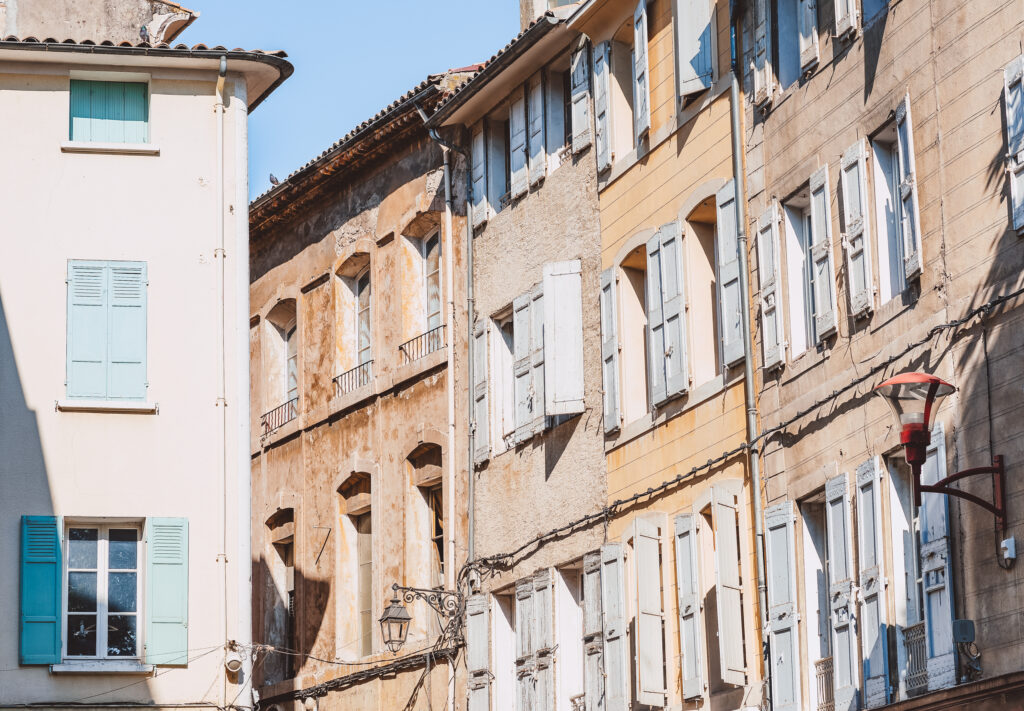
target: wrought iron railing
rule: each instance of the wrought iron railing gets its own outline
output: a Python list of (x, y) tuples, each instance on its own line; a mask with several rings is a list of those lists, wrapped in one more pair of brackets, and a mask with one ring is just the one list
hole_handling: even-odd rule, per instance
[(445, 325), (442, 324), (400, 345), (399, 349), (402, 354), (403, 364), (411, 363), (445, 347), (446, 343)]
[(268, 434), (284, 425), (297, 417), (298, 411), (298, 397), (294, 397), (283, 404), (271, 410), (263, 415), (261, 419), (261, 426), (264, 434)]
[(927, 642), (925, 624), (923, 621), (905, 628), (904, 635), (907, 657), (907, 669), (906, 684), (908, 696), (915, 696), (926, 692), (928, 685), (927, 654)]
[(834, 711), (834, 692), (833, 669), (833, 657), (826, 657), (815, 662), (815, 672), (818, 704), (817, 702), (817, 711)]
[(372, 367), (373, 361), (371, 360), (357, 366), (334, 378), (336, 396), (344, 395), (368, 384), (372, 381), (373, 375)]

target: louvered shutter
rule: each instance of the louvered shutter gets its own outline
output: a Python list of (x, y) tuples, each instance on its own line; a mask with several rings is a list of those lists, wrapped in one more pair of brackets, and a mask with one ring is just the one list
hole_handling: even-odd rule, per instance
[(534, 603), (533, 601), (535, 628), (534, 646), (535, 668), (535, 711), (554, 711), (555, 699), (554, 658), (555, 648), (553, 630), (552, 601), (552, 575), (550, 569), (543, 569), (534, 574)]
[(529, 184), (529, 170), (527, 156), (527, 125), (525, 87), (520, 87), (515, 90), (510, 107), (509, 126), (510, 135), (509, 139), (511, 184), (510, 188), (511, 198), (518, 198), (527, 192)]
[(545, 415), (567, 415), (584, 412), (583, 347), (581, 261), (577, 260), (545, 264), (543, 270), (543, 326)]
[(588, 47), (585, 45), (573, 53), (571, 60), (571, 73), (570, 84), (571, 94), (572, 152), (577, 154), (591, 145), (590, 109), (589, 100), (589, 73), (590, 61)]
[(594, 91), (597, 167), (599, 173), (609, 168), (612, 162), (611, 139), (610, 84), (610, 58), (611, 46), (609, 42), (603, 42), (594, 48)]
[(634, 100), (633, 104), (634, 112), (634, 134), (638, 143), (643, 135), (649, 131), (651, 123), (650, 102), (650, 82), (648, 60), (648, 33), (647, 0), (639, 0), (634, 13), (633, 25), (634, 31), (634, 46), (633, 57), (634, 61), (633, 82)]
[(813, 68), (818, 62), (819, 57), (817, 29), (817, 14), (816, 10), (817, 0), (797, 0), (797, 18), (801, 67), (802, 71), (807, 71)]
[(473, 360), (474, 371), (473, 386), (474, 408), (473, 417), (475, 429), (474, 434), (474, 460), (478, 464), (486, 460), (490, 453), (489, 433), (488, 374), (487, 326), (485, 321), (478, 321), (474, 327), (473, 349)]
[(725, 365), (730, 366), (743, 359), (745, 350), (742, 336), (741, 313), (740, 280), (738, 253), (738, 229), (736, 217), (736, 198), (735, 180), (730, 180), (717, 194), (717, 265), (719, 312), (723, 359)]
[(602, 619), (601, 558), (600, 552), (585, 554), (583, 561), (583, 621), (584, 667), (585, 711), (605, 711), (604, 686), (604, 679)]
[(722, 680), (739, 687), (746, 683), (746, 671), (743, 634), (743, 609), (739, 570), (740, 559), (738, 545), (738, 504), (735, 496), (719, 487), (712, 487), (712, 511), (715, 533), (716, 583), (720, 660)]
[(531, 400), (532, 396), (531, 341), (531, 295), (527, 293), (513, 300), (513, 344), (514, 364), (513, 369), (515, 405), (515, 432), (514, 439), (517, 444), (529, 438), (532, 432)]
[(753, 72), (753, 92), (755, 105), (760, 106), (767, 104), (772, 98), (774, 81), (769, 57), (770, 53), (771, 22), (770, 13), (770, 0), (753, 0), (753, 47), (751, 60)]
[[(953, 686), (956, 682), (956, 651), (952, 636), (952, 621), (955, 616), (951, 586), (951, 557), (949, 526), (948, 495), (923, 492), (921, 496), (920, 519), (921, 551), (920, 558), (928, 652), (927, 663), (928, 690), (932, 691)], [(922, 467), (921, 482), (926, 485), (934, 484), (946, 476), (945, 438), (940, 427), (932, 432), (932, 444), (928, 449), (928, 458)]]
[(109, 310), (108, 323), (108, 398), (113, 399), (125, 399), (138, 400), (146, 398), (146, 344), (147, 336), (146, 313), (146, 264), (142, 262), (111, 262), (108, 269), (109, 284), (108, 297)]
[(491, 676), (489, 658), (489, 615), (487, 597), (481, 594), (469, 596), (466, 602), (466, 661), (468, 676), (468, 711), (490, 711), (490, 684)]
[(866, 167), (866, 152), (865, 141), (860, 139), (844, 153), (841, 162), (840, 184), (843, 200), (844, 224), (843, 245), (846, 255), (851, 312), (855, 317), (864, 314), (872, 308), (872, 275), (870, 253), (870, 236), (867, 206)]
[(601, 549), (601, 595), (603, 615), (605, 682), (605, 711), (629, 711), (629, 670), (626, 629), (627, 622), (624, 589), (624, 567), (622, 547), (619, 542), (604, 544)]
[(884, 565), (882, 542), (881, 470), (878, 458), (872, 458), (857, 467), (857, 519), (859, 550), (859, 613), (858, 626), (860, 635), (865, 707), (874, 708), (888, 704), (888, 666), (886, 612)]
[(856, 30), (859, 24), (857, 0), (834, 0), (836, 32), (837, 37), (841, 37)]
[(832, 253), (830, 199), (828, 172), (827, 163), (814, 173), (810, 179), (811, 227), (811, 252), (813, 276), (815, 333), (818, 343), (836, 330), (836, 316), (834, 292), (834, 270)]
[(664, 651), (665, 645), (660, 563), (660, 531), (658, 525), (643, 519), (636, 519), (634, 523), (633, 540), (634, 556), (634, 598), (636, 607), (635, 638), (634, 642), (636, 673), (636, 700), (641, 704), (652, 706), (663, 706), (666, 702), (667, 691), (664, 676)]
[(662, 226), (658, 234), (660, 240), (662, 301), (662, 317), (664, 326), (666, 397), (672, 397), (687, 391), (689, 382), (686, 321), (686, 293), (683, 243), (679, 222), (673, 222)]
[(545, 375), (546, 366), (545, 359), (544, 292), (543, 283), (534, 288), (530, 295), (531, 302), (530, 311), (531, 322), (530, 327), (530, 343), (531, 393), (529, 402), (531, 422), (531, 433), (540, 433), (546, 428), (546, 398)]
[(60, 664), (62, 650), (62, 580), (63, 576), (61, 520), (54, 516), (21, 516), (20, 620), (19, 664), (26, 665)]
[(109, 284), (106, 262), (90, 261), (68, 261), (67, 354), (67, 394), (69, 398), (103, 398), (107, 397), (108, 353)]
[(534, 636), (536, 628), (534, 613), (534, 582), (531, 577), (518, 582), (516, 586), (515, 615), (516, 639), (516, 711), (534, 711), (535, 695), (535, 681)]
[(782, 363), (784, 354), (782, 335), (783, 331), (779, 303), (781, 296), (779, 257), (779, 239), (778, 234), (779, 216), (777, 204), (773, 202), (772, 207), (763, 213), (758, 224), (758, 269), (760, 292), (759, 300), (764, 368), (769, 370)]
[(545, 177), (546, 173), (545, 94), (544, 78), (542, 73), (537, 73), (529, 80), (527, 101), (529, 170), (529, 180), (531, 185), (535, 184)]
[(681, 661), (682, 695), (684, 699), (700, 698), (705, 690), (703, 652), (704, 635), (702, 614), (703, 604), (699, 588), (700, 574), (700, 558), (697, 542), (697, 527), (698, 515), (686, 513), (676, 516), (674, 522), (675, 549)]
[(826, 525), (827, 531), (830, 614), (831, 614), (835, 711), (853, 711), (856, 707), (857, 692), (856, 669), (857, 640), (854, 619), (853, 565), (852, 560), (848, 476), (844, 473), (826, 481)]
[(146, 545), (146, 625), (145, 654), (147, 663), (159, 665), (186, 665), (188, 657), (188, 520), (184, 518), (151, 518), (146, 521), (145, 539)]
[(1024, 233), (1024, 55), (1020, 55), (1004, 68), (1004, 104), (1006, 116), (1007, 142), (1007, 167), (1009, 179), (1013, 229), (1019, 233)]
[(647, 259), (646, 264), (646, 304), (648, 348), (647, 353), (648, 388), (652, 405), (656, 405), (667, 400), (667, 389), (665, 363), (666, 344), (664, 326), (662, 294), (661, 241), (659, 232), (649, 239), (646, 246)]
[(917, 191), (913, 133), (910, 111), (909, 95), (907, 95), (896, 109), (896, 116), (900, 202), (899, 207), (901, 232), (904, 249), (904, 274), (908, 281), (921, 272), (922, 266), (919, 209)]
[(766, 557), (768, 579), (768, 627), (766, 631), (769, 639), (772, 701), (774, 711), (799, 711), (801, 686), (800, 651), (798, 628), (795, 543), (794, 534), (794, 515), (792, 502), (787, 501), (765, 509)]
[(713, 77), (716, 43), (716, 19), (711, 0), (675, 0), (675, 20), (678, 75), (678, 91), (680, 97), (686, 97), (710, 88), (713, 82)]
[(487, 204), (487, 148), (483, 120), (473, 128), (471, 142), (471, 158), (472, 164), (471, 168), (472, 186), (472, 222), (474, 228), (486, 221), (488, 209)]
[(612, 432), (620, 428), (619, 381), (619, 371), (618, 366), (619, 350), (617, 332), (617, 267), (611, 267), (601, 272), (601, 293), (600, 297), (602, 350), (603, 398), (604, 428), (606, 432)]

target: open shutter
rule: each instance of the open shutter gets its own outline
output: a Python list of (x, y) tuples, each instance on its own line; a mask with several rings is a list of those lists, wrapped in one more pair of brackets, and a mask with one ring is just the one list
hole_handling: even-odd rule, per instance
[(649, 521), (637, 518), (634, 522), (633, 540), (634, 554), (634, 589), (636, 609), (635, 637), (636, 687), (636, 699), (638, 703), (653, 706), (665, 706), (667, 693), (664, 675), (664, 651), (665, 647), (660, 562), (660, 531), (657, 525)]
[(784, 354), (782, 335), (783, 331), (779, 306), (781, 291), (779, 260), (779, 238), (778, 234), (779, 216), (777, 204), (773, 202), (772, 207), (761, 216), (758, 225), (758, 269), (760, 292), (759, 302), (762, 331), (761, 336), (763, 351), (764, 369), (770, 369), (782, 363)]
[(583, 348), (581, 261), (577, 260), (545, 264), (543, 270), (543, 293), (544, 377), (545, 415), (565, 415), (581, 413), (584, 407)]
[(532, 433), (531, 399), (532, 395), (531, 346), (531, 320), (530, 313), (532, 301), (531, 296), (528, 292), (513, 300), (513, 324), (514, 340), (513, 347), (514, 359), (515, 429), (514, 441), (518, 443), (529, 438)]
[[(920, 562), (923, 585), (924, 607), (928, 653), (927, 660), (928, 691), (932, 691), (953, 686), (956, 682), (956, 651), (952, 636), (952, 620), (955, 616), (951, 586), (951, 554), (949, 538), (948, 495), (923, 492), (920, 510), (920, 527), (921, 543)], [(934, 484), (946, 476), (946, 464), (944, 432), (939, 427), (932, 432), (932, 444), (928, 449), (928, 456), (921, 473), (921, 484)]]
[(603, 618), (605, 678), (605, 711), (629, 711), (629, 670), (626, 629), (627, 622), (624, 589), (624, 565), (622, 545), (616, 542), (604, 544), (601, 549), (601, 572), (600, 577)]
[(489, 431), (488, 377), (487, 329), (485, 321), (478, 321), (475, 326), (473, 344), (474, 373), (473, 384), (474, 410), (472, 415), (474, 422), (474, 461), (478, 464), (486, 460), (490, 454)]
[(719, 310), (723, 359), (725, 365), (730, 366), (743, 359), (745, 351), (742, 335), (741, 318), (741, 309), (745, 307), (740, 298), (740, 278), (738, 254), (738, 229), (736, 217), (736, 188), (734, 180), (730, 180), (717, 194), (717, 231), (718, 263), (717, 267)]
[(647, 260), (646, 306), (648, 349), (647, 347), (649, 395), (652, 405), (661, 404), (667, 397), (667, 389), (665, 365), (666, 343), (665, 339), (662, 296), (661, 240), (659, 232), (649, 239), (646, 246)]
[(510, 107), (509, 128), (510, 171), (511, 179), (510, 192), (513, 199), (520, 197), (527, 192), (529, 184), (529, 171), (527, 157), (527, 126), (525, 88), (521, 86), (515, 90)]
[(109, 288), (106, 262), (86, 261), (68, 261), (67, 349), (67, 394), (69, 398), (105, 398), (107, 394), (108, 358), (108, 302)]
[(147, 566), (146, 575), (146, 623), (145, 654), (147, 663), (159, 665), (187, 665), (188, 645), (188, 520), (184, 518), (151, 518), (146, 521), (145, 537)]
[(662, 226), (659, 232), (662, 275), (661, 279), (662, 293), (662, 316), (664, 327), (666, 398), (686, 392), (689, 384), (689, 376), (687, 352), (685, 272), (683, 261), (683, 243), (679, 222), (672, 222)]
[(848, 475), (844, 473), (826, 481), (826, 521), (829, 564), (829, 594), (832, 634), (833, 666), (833, 678), (835, 711), (853, 711), (856, 707), (857, 694), (856, 677), (856, 653), (857, 638), (854, 623), (854, 601)]
[(858, 11), (858, 4), (857, 0), (834, 0), (836, 31), (836, 36), (841, 37), (856, 30), (859, 24)]
[(571, 142), (571, 134), (567, 140), (566, 129), (566, 121), (571, 121), (571, 115), (566, 114), (566, 103), (571, 99), (571, 74), (567, 75), (557, 72), (544, 71), (543, 75), (544, 93), (544, 125), (547, 172), (550, 173), (560, 165), (561, 157), (567, 141)]
[(650, 82), (648, 60), (648, 35), (647, 0), (639, 0), (634, 13), (633, 25), (634, 31), (634, 46), (633, 57), (634, 61), (633, 82), (634, 100), (633, 104), (634, 112), (634, 134), (638, 143), (643, 135), (649, 131), (651, 123), (650, 100)]
[(801, 69), (805, 72), (813, 68), (818, 62), (819, 57), (817, 27), (817, 0), (797, 0), (797, 16)]
[(585, 711), (605, 711), (604, 687), (603, 640), (602, 627), (601, 552), (593, 552), (585, 555), (583, 561), (583, 624)]
[(722, 681), (741, 687), (746, 683), (746, 671), (743, 634), (743, 609), (739, 570), (740, 560), (738, 545), (738, 505), (735, 496), (719, 487), (712, 487), (712, 511), (715, 533), (716, 582), (720, 660)]
[(879, 460), (874, 457), (857, 467), (857, 516), (859, 551), (859, 628), (863, 669), (864, 706), (870, 709), (888, 704), (888, 666), (885, 589), (887, 582), (883, 576), (884, 564), (882, 544), (881, 471)]
[(684, 513), (676, 516), (674, 523), (675, 551), (681, 661), (682, 693), (683, 699), (701, 698), (705, 687), (703, 675), (703, 644), (704, 636), (702, 620), (703, 605), (699, 590), (700, 570), (700, 558), (697, 546), (697, 514)]
[(531, 185), (536, 183), (545, 177), (546, 173), (545, 98), (545, 87), (542, 73), (539, 72), (529, 79), (527, 100), (528, 122), (529, 180)]
[(610, 267), (602, 272), (600, 277), (601, 283), (600, 303), (601, 317), (603, 393), (604, 432), (611, 432), (620, 428), (619, 385), (619, 375), (618, 366), (619, 350), (617, 332), (617, 302), (616, 298), (617, 278), (617, 267)]
[(109, 298), (108, 334), (109, 350), (107, 383), (108, 381), (108, 398), (140, 400), (146, 398), (146, 342), (147, 338), (146, 309), (146, 264), (142, 262), (111, 262), (108, 272), (110, 281), (108, 290)]
[(814, 173), (810, 179), (811, 227), (811, 251), (813, 276), (815, 332), (818, 342), (836, 330), (836, 315), (834, 293), (834, 270), (832, 254), (830, 199), (827, 163)]
[(487, 148), (484, 129), (484, 122), (480, 121), (472, 129), (471, 148), (472, 206), (472, 221), (474, 229), (487, 220)]
[(23, 665), (60, 664), (62, 651), (62, 580), (61, 521), (56, 516), (21, 516), (20, 620), (20, 636), (19, 663)]
[(904, 249), (904, 274), (908, 281), (920, 273), (922, 268), (920, 225), (914, 147), (909, 95), (906, 95), (896, 110), (900, 204), (899, 217)]
[(577, 154), (591, 145), (590, 109), (589, 100), (589, 72), (590, 62), (588, 48), (585, 44), (573, 54), (571, 60), (571, 77), (570, 82), (571, 94), (572, 152)]
[(770, 51), (769, 43), (771, 35), (770, 0), (753, 0), (753, 47), (751, 59), (753, 78), (753, 93), (755, 106), (763, 106), (772, 100), (774, 80), (769, 59)]
[(538, 433), (543, 431), (546, 426), (545, 347), (545, 334), (544, 321), (545, 315), (543, 282), (532, 290), (530, 297), (531, 301), (530, 312), (531, 321), (530, 328), (530, 346), (531, 392), (530, 401), (531, 433)]
[(597, 163), (597, 169), (599, 173), (611, 167), (612, 155), (610, 143), (611, 137), (610, 90), (610, 54), (611, 46), (609, 42), (603, 42), (594, 48), (594, 93)]
[(466, 660), (468, 676), (468, 711), (490, 711), (490, 684), (491, 676), (489, 660), (489, 621), (487, 596), (480, 594), (469, 596), (466, 602)]
[(713, 82), (713, 75), (717, 35), (715, 14), (712, 9), (714, 4), (709, 0), (675, 0), (675, 18), (677, 58), (678, 88), (679, 97), (683, 98), (710, 88)]
[(845, 251), (851, 309), (851, 315), (858, 316), (867, 313), (872, 308), (872, 273), (871, 269), (869, 223), (867, 218), (866, 153), (865, 141), (860, 139), (844, 153), (841, 161), (840, 184), (843, 200), (844, 222), (843, 246)]
[(794, 535), (794, 514), (792, 502), (786, 501), (780, 504), (765, 509), (766, 548), (766, 560), (769, 579), (768, 590), (768, 628), (766, 632), (769, 637), (772, 702), (774, 711), (799, 711), (801, 686), (800, 649), (798, 630), (795, 542)]
[(536, 627), (534, 605), (534, 582), (531, 577), (518, 582), (516, 586), (515, 616), (516, 638), (516, 711), (535, 711), (535, 653), (534, 638)]
[(554, 711), (555, 700), (554, 657), (552, 602), (552, 570), (544, 568), (534, 575), (534, 599), (533, 604), (535, 627), (534, 647), (535, 657), (535, 702), (534, 711)]
[(1020, 55), (1004, 68), (1004, 105), (1006, 114), (1007, 142), (1007, 167), (1010, 185), (1010, 193), (1013, 229), (1019, 234), (1024, 232), (1024, 55)]

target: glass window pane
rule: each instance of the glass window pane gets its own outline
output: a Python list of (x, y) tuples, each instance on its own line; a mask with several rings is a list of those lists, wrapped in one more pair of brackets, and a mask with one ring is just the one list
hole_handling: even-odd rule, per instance
[(83, 568), (95, 569), (97, 565), (98, 529), (70, 528), (68, 534), (68, 565), (70, 569)]
[(108, 612), (135, 612), (137, 603), (137, 573), (110, 573), (108, 579)]
[(109, 568), (116, 570), (133, 570), (137, 568), (137, 548), (138, 532), (134, 529), (112, 529), (109, 531), (108, 554)]
[(97, 574), (93, 572), (68, 572), (68, 612), (91, 612), (96, 611), (97, 585)]
[(108, 618), (107, 651), (107, 656), (135, 656), (137, 647), (137, 636), (136, 632), (137, 618), (133, 615), (112, 615)]
[(67, 656), (96, 656), (96, 615), (68, 615)]

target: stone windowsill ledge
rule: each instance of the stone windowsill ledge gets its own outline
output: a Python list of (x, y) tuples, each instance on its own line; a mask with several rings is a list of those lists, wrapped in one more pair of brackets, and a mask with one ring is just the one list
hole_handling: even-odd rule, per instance
[(62, 412), (116, 413), (121, 414), (159, 414), (159, 403), (144, 401), (119, 401), (79, 399), (66, 399), (56, 401), (56, 410)]
[(108, 154), (125, 155), (137, 155), (160, 156), (160, 150), (158, 145), (147, 143), (113, 143), (78, 141), (61, 141), (60, 146), (61, 152), (68, 153)]
[(50, 672), (57, 674), (127, 674), (150, 675), (155, 671), (154, 665), (146, 664), (136, 660), (92, 660), (88, 661), (81, 661), (67, 662), (50, 666)]

